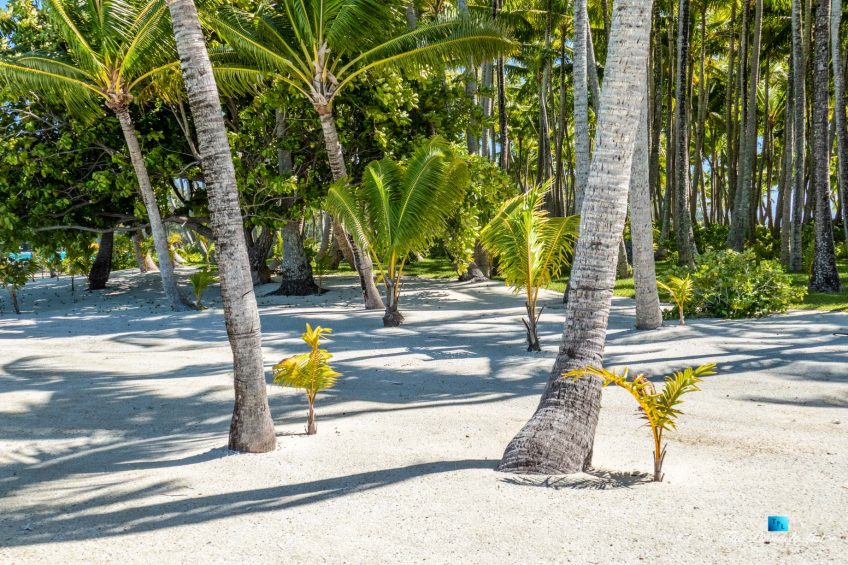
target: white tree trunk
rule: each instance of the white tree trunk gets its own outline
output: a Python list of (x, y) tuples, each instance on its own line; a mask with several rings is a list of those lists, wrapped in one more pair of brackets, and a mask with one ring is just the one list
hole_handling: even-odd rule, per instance
[(657, 287), (653, 243), (653, 230), (649, 189), (648, 128), (648, 103), (646, 94), (642, 107), (632, 162), (629, 201), (636, 309), (636, 328), (643, 330), (655, 329), (663, 325)]
[(588, 106), (587, 51), (588, 16), (586, 0), (574, 0), (573, 78), (575, 145), (575, 213), (580, 215), (588, 180), (590, 164), (590, 148)]
[(831, 52), (834, 80), (834, 125), (837, 142), (837, 176), (841, 204), (843, 228), (846, 244), (848, 246), (848, 126), (846, 126), (846, 90), (840, 33), (842, 10), (842, 0), (832, 0), (831, 11)]
[[(338, 224), (334, 224), (335, 234), (340, 247), (344, 254), (346, 245), (351, 255), (347, 257), (348, 261), (357, 271), (359, 275), (366, 309), (384, 309), (383, 303), (373, 278), (373, 265), (370, 255), (359, 248)], [(341, 145), (338, 139), (338, 135), (331, 109), (318, 109), (321, 120), (322, 128), (334, 180), (338, 181), (348, 176)]]
[(578, 472), (591, 464), (591, 453), (600, 406), (601, 384), (598, 378), (585, 378), (578, 381), (566, 381), (560, 376), (567, 370), (601, 364), (614, 285), (618, 245), (625, 219), (634, 145), (640, 119), (650, 34), (652, 2), (643, 0), (620, 0), (615, 3), (597, 139), (581, 216), (579, 237), (574, 258), (562, 341), (556, 361), (536, 412), (531, 419), (509, 444), (499, 467), (502, 471), (551, 474)]
[(211, 217), (211, 226), (216, 238), (216, 251), (227, 332), (233, 353), (235, 402), (230, 429), (229, 448), (237, 451), (266, 452), (276, 449), (276, 436), (268, 402), (262, 353), (260, 319), (250, 273), (250, 264), (244, 233), (235, 174), (217, 89), (204, 39), (193, 0), (167, 0), (191, 110), (196, 129)]
[(113, 109), (120, 123), (133, 167), (139, 184), (139, 188), (148, 216), (150, 227), (159, 264), (159, 270), (164, 292), (172, 309), (179, 311), (187, 309), (187, 305), (183, 300), (176, 281), (168, 247), (167, 236), (161, 217), (155, 195), (143, 157), (137, 135), (128, 109), (124, 106)]

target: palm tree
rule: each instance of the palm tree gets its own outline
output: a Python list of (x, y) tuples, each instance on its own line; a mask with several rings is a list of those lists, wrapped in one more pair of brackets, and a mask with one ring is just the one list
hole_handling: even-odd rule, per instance
[(260, 320), (252, 282), (234, 168), (216, 83), (196, 9), (193, 0), (167, 0), (171, 15), (174, 36), (182, 65), (184, 81), (195, 125), (211, 216), (211, 225), (216, 238), (216, 251), (227, 332), (233, 353), (235, 400), (229, 435), (229, 446), (232, 450), (250, 452), (266, 452), (276, 449), (276, 437), (268, 403), (261, 346)]
[(689, 207), (689, 165), (688, 78), (688, 66), (690, 42), (690, 0), (678, 0), (678, 11), (677, 62), (675, 66), (676, 75), (675, 82), (675, 105), (674, 146), (675, 150), (674, 161), (675, 196), (676, 200), (674, 222), (675, 232), (680, 264), (694, 269), (696, 253)]
[(636, 141), (632, 163), (629, 197), (631, 235), (633, 251), (633, 270), (636, 306), (636, 328), (643, 330), (656, 329), (662, 325), (662, 317), (657, 288), (653, 238), (653, 227), (649, 186), (648, 99), (647, 87), (644, 92), (645, 96), (640, 115)]
[[(436, 65), (447, 63), (463, 64), (486, 60), (510, 50), (513, 45), (493, 21), (469, 16), (453, 19), (444, 19), (410, 30), (393, 28), (395, 4), (373, 0), (281, 0), (273, 6), (263, 4), (255, 14), (249, 14), (232, 7), (224, 7), (208, 15), (212, 27), (239, 54), (249, 59), (248, 63), (222, 63), (215, 72), (233, 83), (250, 83), (259, 74), (266, 73), (291, 86), (311, 102), (319, 117), (334, 179), (339, 182), (348, 175), (333, 113), (333, 103), (345, 88), (371, 70), (391, 65), (427, 64)], [(352, 249), (364, 294), (366, 308), (382, 307), (372, 274), (372, 260), (354, 244)], [(393, 37), (387, 34), (394, 31), (401, 32)]]
[(581, 471), (590, 463), (592, 445), (600, 407), (601, 380), (594, 378), (573, 382), (560, 378), (565, 371), (601, 364), (613, 289), (618, 248), (626, 214), (628, 189), (634, 147), (641, 111), (650, 32), (652, 1), (620, 0), (614, 4), (612, 27), (599, 115), (598, 131), (602, 132), (595, 149), (581, 216), (579, 234), (571, 274), (563, 337), (558, 356), (535, 414), (507, 447), (499, 468), (503, 471), (552, 474)]
[(48, 53), (30, 53), (11, 59), (0, 59), (0, 81), (24, 96), (34, 93), (47, 100), (65, 104), (74, 115), (89, 117), (102, 113), (100, 103), (104, 103), (119, 120), (146, 209), (158, 259), (163, 288), (173, 310), (183, 310), (186, 306), (178, 289), (168, 248), (165, 229), (129, 109), (131, 103), (150, 94), (157, 80), (176, 70), (176, 55), (168, 25), (167, 8), (163, 0), (91, 0), (84, 2), (73, 0), (43, 0), (44, 10), (49, 20), (68, 46), (67, 51)]
[(573, 78), (575, 143), (575, 213), (580, 214), (588, 178), (590, 163), (590, 141), (588, 103), (587, 54), (588, 46), (587, 36), (589, 32), (588, 23), (587, 4), (586, 0), (574, 0)]
[(506, 202), (481, 233), (481, 241), (489, 252), (499, 257), (499, 269), (507, 284), (519, 292), (524, 289), (526, 297), (525, 306), (529, 317), (523, 321), (527, 331), (528, 351), (541, 351), (538, 333), (538, 322), (541, 312), (537, 308), (539, 290), (548, 286), (568, 264), (577, 235), (579, 216), (561, 217), (550, 217), (545, 208), (546, 195), (550, 188), (550, 181), (547, 185), (533, 189)]
[(456, 158), (445, 141), (435, 138), (417, 148), (404, 168), (388, 158), (373, 162), (366, 168), (361, 185), (356, 187), (341, 181), (330, 188), (326, 201), (326, 207), (350, 232), (361, 248), (372, 256), (377, 265), (386, 288), (384, 325), (388, 327), (399, 326), (404, 319), (398, 309), (401, 278), (407, 257), (412, 253), (424, 251), (435, 237), (443, 233), (448, 218), (462, 200), (469, 181), (468, 170), (464, 162)]
[(802, 0), (792, 0), (791, 28), (792, 32), (792, 46), (793, 102), (794, 119), (793, 130), (794, 154), (792, 211), (790, 251), (789, 261), (791, 270), (798, 273), (802, 268), (802, 219), (805, 185), (805, 168), (806, 146), (805, 136), (806, 128), (806, 71), (806, 60), (807, 56), (803, 34), (801, 14), (801, 9)]
[(815, 201), (815, 245), (812, 272), (809, 283), (809, 290), (815, 292), (840, 292), (841, 288), (839, 275), (836, 264), (835, 251), (830, 203), (830, 166), (831, 144), (828, 133), (829, 95), (829, 66), (830, 0), (816, 0), (814, 20), (813, 89), (812, 111), (811, 116), (812, 150), (816, 157), (813, 161), (813, 193)]
[(831, 53), (834, 78), (834, 115), (833, 119), (837, 141), (837, 176), (841, 202), (843, 230), (848, 243), (848, 206), (845, 205), (848, 200), (848, 129), (846, 113), (846, 95), (845, 72), (841, 47), (840, 31), (842, 12), (842, 0), (832, 0), (831, 7)]

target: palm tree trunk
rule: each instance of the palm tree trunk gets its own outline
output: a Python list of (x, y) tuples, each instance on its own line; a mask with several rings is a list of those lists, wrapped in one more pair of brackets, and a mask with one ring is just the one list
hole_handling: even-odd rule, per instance
[(746, 237), (752, 229), (750, 218), (753, 187), (753, 172), (757, 149), (757, 90), (760, 64), (759, 60), (762, 24), (763, 6), (763, 0), (756, 0), (753, 39), (750, 64), (748, 65), (749, 75), (747, 83), (747, 101), (745, 107), (745, 118), (743, 141), (741, 145), (740, 177), (736, 191), (730, 231), (728, 237), (728, 245), (737, 251), (742, 251)]
[[(349, 247), (352, 257), (352, 265), (358, 272), (366, 309), (383, 309), (384, 305), (381, 299), (373, 277), (373, 264), (369, 254), (363, 252), (353, 240), (345, 234), (340, 225), (335, 234), (340, 247), (344, 251), (345, 244)], [(319, 114), (334, 181), (339, 181), (348, 176), (343, 154), (331, 108), (316, 108)]]
[(642, 330), (656, 329), (662, 325), (662, 317), (657, 289), (653, 242), (653, 229), (649, 188), (648, 136), (647, 111), (648, 102), (647, 93), (642, 107), (632, 162), (629, 196), (631, 233), (636, 309), (636, 328)]
[(696, 256), (690, 212), (689, 197), (688, 116), (688, 56), (690, 44), (689, 19), (689, 0), (679, 0), (678, 11), (677, 61), (676, 65), (675, 148), (675, 175), (676, 195), (674, 225), (680, 264), (694, 269)]
[(846, 125), (846, 96), (845, 73), (841, 49), (840, 33), (842, 10), (842, 0), (832, 0), (830, 30), (831, 28), (831, 51), (834, 79), (834, 125), (837, 144), (837, 177), (840, 195), (843, 228), (845, 236), (846, 245), (848, 245), (848, 125)]
[(573, 72), (574, 121), (575, 165), (575, 210), (577, 214), (581, 214), (583, 200), (587, 185), (590, 165), (590, 151), (588, 105), (587, 51), (588, 47), (587, 35), (588, 31), (588, 20), (586, 0), (574, 0), (574, 9)]
[(193, 0), (167, 0), (191, 110), (196, 128), (211, 217), (211, 226), (216, 238), (216, 251), (226, 327), (233, 354), (235, 402), (230, 428), (229, 448), (236, 451), (266, 452), (276, 449), (276, 435), (268, 404), (261, 344), (261, 325), (250, 273), (249, 258), (245, 242), (235, 174), (218, 92), (203, 35)]
[(800, 272), (803, 267), (802, 219), (805, 196), (805, 172), (806, 130), (805, 118), (806, 104), (806, 56), (805, 43), (802, 38), (801, 4), (802, 0), (792, 0), (792, 14), (791, 18), (792, 36), (792, 70), (794, 85), (793, 110), (794, 116), (794, 164), (792, 208), (790, 254), (790, 270), (794, 272)]
[[(18, 301), (17, 288), (13, 286), (9, 286), (8, 291), (10, 296), (10, 300), (14, 311), (17, 316), (21, 314), (20, 306)], [(72, 291), (73, 289), (73, 278), (72, 280)]]
[(812, 120), (812, 150), (815, 155), (813, 174), (813, 182), (815, 201), (815, 248), (812, 272), (808, 290), (816, 292), (838, 292), (842, 289), (836, 264), (830, 201), (830, 153), (831, 145), (828, 136), (829, 92), (829, 62), (830, 0), (817, 0), (815, 10), (815, 24)]
[(614, 284), (617, 248), (627, 211), (627, 197), (634, 147), (642, 106), (642, 98), (633, 93), (643, 93), (651, 22), (651, 0), (620, 0), (614, 4), (612, 28), (598, 130), (603, 132), (596, 145), (581, 217), (580, 233), (573, 263), (569, 298), (566, 308), (564, 333), (558, 356), (535, 414), (508, 446), (499, 467), (500, 471), (552, 474), (577, 472), (584, 469), (591, 463), (591, 453), (600, 406), (601, 382), (595, 377), (566, 382), (561, 376), (563, 371), (601, 363)]
[(785, 111), (783, 142), (783, 158), (781, 168), (780, 198), (781, 202), (779, 208), (780, 218), (780, 256), (782, 265), (788, 269), (790, 265), (791, 235), (791, 221), (792, 163), (794, 139), (794, 100), (791, 94), (794, 90), (794, 75), (792, 71), (792, 55), (790, 55), (790, 68), (788, 74), (786, 92), (788, 93)]
[(147, 169), (129, 111), (125, 105), (113, 109), (120, 123), (133, 167), (139, 183), (139, 188), (148, 216), (150, 227), (159, 264), (160, 275), (164, 292), (172, 309), (178, 311), (188, 308), (181, 295), (175, 278), (173, 265), (168, 248), (167, 236)]
[(140, 231), (135, 231), (131, 237), (133, 251), (137, 266), (141, 273), (147, 272), (147, 267), (144, 255), (143, 255), (141, 247), (141, 235)]
[(303, 296), (320, 293), (320, 289), (314, 280), (312, 268), (304, 247), (300, 222), (296, 220), (289, 220), (283, 228), (283, 256), (281, 260), (281, 285), (271, 294), (289, 296)]
[(106, 231), (101, 236), (98, 251), (88, 276), (88, 284), (89, 290), (101, 290), (105, 288), (111, 272), (112, 264), (112, 256), (114, 236), (114, 231)]

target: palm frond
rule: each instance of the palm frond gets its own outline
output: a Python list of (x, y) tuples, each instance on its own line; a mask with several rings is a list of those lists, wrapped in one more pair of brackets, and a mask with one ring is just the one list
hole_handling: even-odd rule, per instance
[(125, 79), (130, 82), (137, 82), (138, 77), (145, 74), (153, 67), (159, 67), (178, 60), (167, 4), (162, 0), (148, 0), (140, 6), (136, 13), (127, 36), (129, 40), (122, 49), (121, 72)]
[(465, 17), (439, 21), (425, 25), (387, 41), (356, 56), (338, 71), (337, 75), (340, 79), (339, 90), (363, 73), (371, 69), (387, 65), (420, 67), (452, 64), (467, 65), (469, 61), (476, 64), (510, 52), (514, 49), (515, 45), (498, 23), (489, 18), (471, 17)]
[(71, 48), (75, 57), (85, 71), (94, 74), (105, 71), (103, 63), (81, 29), (83, 21), (69, 4), (64, 0), (43, 0), (44, 9), (52, 23)]
[(30, 55), (13, 59), (0, 59), (0, 82), (9, 85), (13, 91), (23, 96), (36, 95), (54, 103), (66, 105), (72, 112), (88, 117), (101, 111), (99, 103), (104, 97), (103, 92), (90, 82), (86, 74), (72, 66), (69, 62), (59, 59), (34, 55)]

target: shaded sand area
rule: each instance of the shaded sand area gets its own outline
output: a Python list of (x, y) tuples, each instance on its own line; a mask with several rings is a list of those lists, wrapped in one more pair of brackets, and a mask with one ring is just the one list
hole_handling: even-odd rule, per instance
[[(262, 455), (233, 455), (224, 449), (232, 402), (230, 355), (218, 299), (211, 290), (208, 311), (171, 314), (158, 295), (156, 275), (116, 273), (106, 292), (70, 294), (69, 280), (39, 280), (22, 290), (23, 316), (0, 316), (0, 563), (119, 562), (123, 563), (334, 562), (814, 563), (843, 562), (848, 554), (848, 340), (848, 314), (813, 312), (742, 321), (697, 320), (647, 333), (632, 330), (632, 300), (615, 299), (607, 349), (607, 367), (629, 366), (658, 375), (673, 368), (716, 361), (720, 371), (686, 401), (679, 432), (670, 436), (664, 484), (646, 482), (652, 467), (649, 436), (625, 391), (606, 389), (596, 438), (593, 473), (562, 477), (518, 477), (492, 471), (508, 441), (533, 412), (559, 343), (563, 314), (560, 295), (547, 293), (541, 327), (543, 353), (525, 352), (521, 300), (497, 283), (478, 284), (409, 280), (401, 307), (408, 322), (400, 328), (381, 328), (381, 312), (362, 311), (352, 277), (324, 279), (333, 292), (310, 298), (264, 297), (275, 285), (260, 288), (266, 366), (305, 348), (299, 337), (306, 322), (331, 326), (336, 334), (328, 345), (343, 376), (337, 388), (318, 397), (318, 436), (303, 436), (307, 406), (300, 393), (271, 386), (270, 402), (279, 437), (278, 451)], [(766, 534), (766, 518), (773, 514), (789, 516), (790, 532)]]

